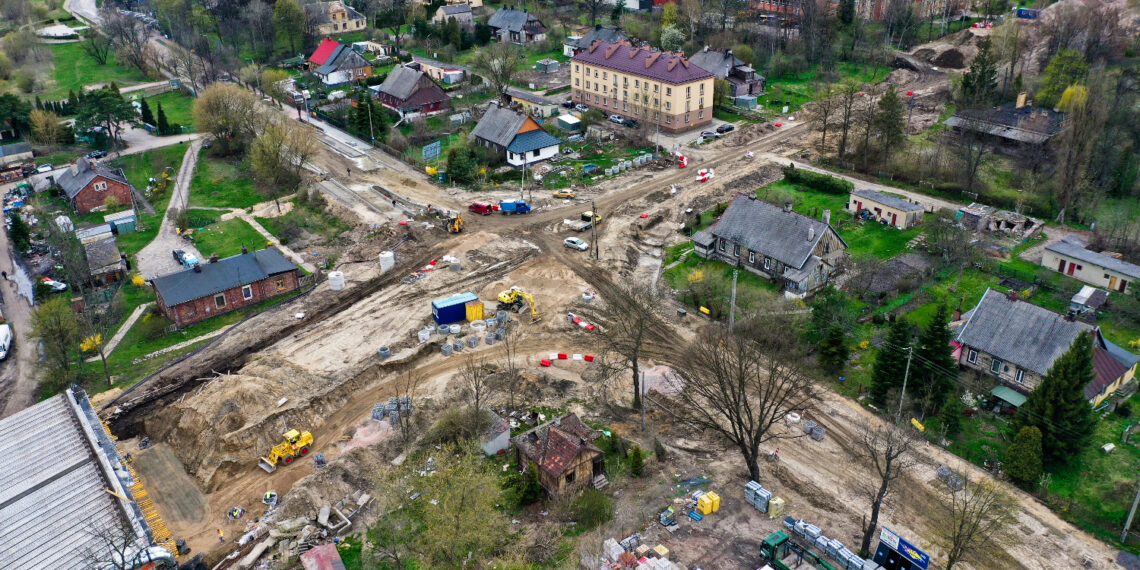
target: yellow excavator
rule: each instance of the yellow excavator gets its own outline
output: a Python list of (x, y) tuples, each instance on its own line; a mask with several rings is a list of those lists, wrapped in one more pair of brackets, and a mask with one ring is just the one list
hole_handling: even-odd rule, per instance
[(268, 473), (274, 472), (279, 462), (289, 466), (297, 456), (304, 457), (309, 453), (309, 449), (313, 442), (313, 436), (309, 431), (301, 432), (293, 428), (282, 435), (285, 441), (273, 447), (267, 457), (260, 457), (259, 466)]
[(532, 295), (528, 293), (520, 287), (513, 286), (498, 295), (498, 310), (516, 311), (521, 313), (525, 306), (529, 306), (532, 318), (532, 322), (537, 322), (540, 318), (535, 301)]
[(444, 225), (449, 233), (460, 233), (463, 229), (465, 224), (460, 214), (456, 213), (455, 217), (449, 218), (444, 221)]

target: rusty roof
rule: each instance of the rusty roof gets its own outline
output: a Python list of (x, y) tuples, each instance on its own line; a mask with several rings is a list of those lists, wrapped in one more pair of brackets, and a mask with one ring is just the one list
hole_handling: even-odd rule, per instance
[(601, 454), (602, 450), (591, 442), (601, 434), (587, 426), (574, 414), (568, 414), (512, 438), (511, 442), (542, 470), (555, 477), (560, 477), (581, 453)]

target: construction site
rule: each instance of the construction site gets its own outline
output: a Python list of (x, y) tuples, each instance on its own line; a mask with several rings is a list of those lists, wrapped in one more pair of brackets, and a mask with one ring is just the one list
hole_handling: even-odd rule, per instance
[[(574, 199), (472, 193), (436, 186), (419, 175), (330, 143), (316, 162), (313, 191), (325, 194), (329, 208), (354, 226), (336, 265), (307, 293), (256, 315), (129, 389), (99, 394), (94, 403), (110, 429), (99, 454), (104, 480), (85, 492), (130, 519), (142, 493), (161, 526), (136, 525), (188, 568), (286, 568), (326, 550), (321, 546), (362, 532), (385, 514), (374, 507), (375, 476), (408, 457), (398, 437), (401, 418), (414, 417), (412, 441), (461, 400), (459, 369), (472, 356), (494, 363), (502, 358), (502, 336), (512, 335), (523, 383), (517, 405), (493, 404), (503, 417), (522, 418), (535, 408), (566, 410), (634, 441), (662, 443), (669, 460), (648, 462), (649, 477), (620, 479), (604, 487), (616, 504), (610, 524), (574, 539), (565, 567), (612, 568), (630, 562), (611, 547), (635, 533), (619, 550), (646, 560), (669, 558), (655, 567), (718, 568), (795, 567), (797, 558), (820, 568), (849, 568), (867, 503), (860, 483), (870, 475), (852, 448), (858, 426), (875, 420), (870, 410), (827, 389), (817, 404), (772, 429), (785, 430), (776, 461), (762, 465), (762, 480), (751, 484), (740, 455), (722, 439), (677, 420), (672, 410), (679, 404), (667, 381), (649, 381), (644, 432), (624, 399), (632, 384), (628, 375), (606, 375), (594, 325), (575, 316), (629, 282), (656, 283), (662, 276), (665, 247), (677, 243), (689, 209), (702, 210), (778, 178), (778, 169), (752, 155), (795, 156), (810, 130), (803, 124), (744, 127), (737, 136), (692, 150), (688, 170), (672, 164), (636, 171), (578, 192)], [(999, 555), (1007, 568), (1077, 567), (1090, 560), (1109, 568), (1116, 553), (1023, 494), (1017, 528), (1020, 539)], [(903, 480), (879, 523), (936, 561), (942, 553), (928, 537), (940, 466), (981, 478), (986, 474), (936, 447), (921, 449), (922, 466)], [(640, 362), (643, 367), (668, 366), (710, 320), (678, 311), (684, 307), (666, 295), (658, 311), (663, 323)], [(53, 426), (36, 418), (54, 408), (82, 409), (79, 397), (68, 394), (5, 420), (4, 431), (32, 441)], [(466, 214), (468, 202), (524, 199), (533, 209), (524, 216)], [(1, 508), (6, 524), (20, 524), (29, 490), (17, 485)], [(545, 525), (543, 513), (523, 511), (515, 522), (524, 528)], [(49, 566), (10, 564), (14, 544), (0, 544), (0, 568)], [(130, 477), (124, 478), (109, 449), (130, 458)], [(568, 235), (585, 238), (591, 253), (563, 245)], [(72, 411), (88, 435), (103, 425)], [(807, 421), (820, 429), (818, 439), (799, 432)], [(717, 175), (698, 182), (695, 170), (716, 168)], [(847, 547), (814, 544), (823, 535)], [(757, 506), (756, 486), (765, 492), (764, 511)], [(327, 174), (351, 171), (350, 184)], [(418, 379), (413, 393), (408, 392), (406, 378)], [(32, 470), (32, 461), (11, 468)]]

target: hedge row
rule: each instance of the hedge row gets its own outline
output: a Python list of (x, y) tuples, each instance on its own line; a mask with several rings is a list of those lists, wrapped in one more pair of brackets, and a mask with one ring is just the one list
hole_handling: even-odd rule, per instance
[(790, 165), (783, 168), (785, 180), (823, 192), (831, 194), (847, 194), (854, 189), (854, 184), (846, 180), (823, 174), (802, 169), (798, 169)]

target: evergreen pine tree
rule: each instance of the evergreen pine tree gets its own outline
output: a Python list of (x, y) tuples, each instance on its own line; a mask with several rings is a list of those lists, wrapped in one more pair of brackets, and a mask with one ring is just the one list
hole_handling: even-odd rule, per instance
[(644, 458), (642, 449), (637, 444), (631, 449), (630, 465), (630, 469), (632, 477), (639, 477), (642, 475), (644, 468)]
[(445, 26), (444, 36), (449, 44), (453, 46), (458, 50), (462, 49), (462, 40), (461, 31), (455, 18), (448, 18), (447, 22)]
[(73, 89), (69, 90), (68, 99), (68, 107), (69, 113), (74, 113), (78, 111), (79, 100), (76, 93)]
[(957, 377), (957, 363), (952, 356), (953, 348), (950, 343), (953, 337), (948, 327), (949, 316), (945, 306), (940, 303), (931, 322), (923, 331), (915, 348), (915, 357), (912, 363), (911, 378), (917, 394), (922, 394), (928, 398), (928, 409), (935, 410), (941, 409), (948, 394), (952, 393)]
[(978, 53), (967, 72), (963, 75), (960, 90), (960, 103), (962, 107), (969, 109), (986, 108), (994, 101), (997, 91), (997, 71), (998, 61), (997, 56), (992, 49), (990, 40), (988, 36), (982, 43)]
[(170, 134), (170, 126), (160, 101), (157, 106), (157, 116), (156, 118), (157, 124), (155, 125), (159, 135), (166, 135)]
[(901, 387), (906, 369), (908, 355), (907, 350), (911, 345), (911, 332), (909, 323), (901, 317), (896, 319), (888, 331), (885, 341), (879, 350), (873, 365), (871, 393), (873, 402), (880, 407), (885, 407), (887, 403), (887, 398), (891, 391)]
[(113, 81), (108, 88), (112, 91), (117, 94), (120, 94), (120, 89), (117, 84), (117, 83)]
[(386, 141), (388, 133), (388, 122), (387, 114), (384, 107), (370, 97), (369, 102), (372, 108), (372, 118), (377, 140)]
[(1018, 433), (1011, 446), (1007, 451), (1003, 468), (1012, 480), (1024, 486), (1035, 485), (1042, 472), (1042, 432), (1035, 426), (1030, 425), (1022, 428)]
[(819, 345), (819, 359), (821, 367), (830, 375), (836, 375), (843, 369), (849, 354), (849, 349), (844, 331), (839, 325), (832, 325), (827, 330), (824, 338)]
[(887, 90), (878, 102), (878, 111), (874, 117), (874, 127), (884, 161), (905, 141), (906, 117), (904, 106), (893, 84)]
[(1092, 409), (1084, 395), (1084, 387), (1095, 379), (1096, 375), (1093, 366), (1092, 336), (1088, 332), (1080, 334), (1068, 351), (1055, 361), (1039, 386), (1032, 391), (1013, 419), (1013, 428), (1018, 431), (1027, 426), (1035, 426), (1041, 431), (1043, 457), (1047, 465), (1065, 463), (1078, 454), (1085, 447), (1095, 428), (1096, 421)]
[(845, 25), (849, 25), (854, 21), (855, 11), (855, 0), (840, 0), (838, 16), (839, 20)]
[(369, 111), (369, 97), (364, 93), (357, 94), (357, 104), (354, 110), (354, 115), (355, 129), (359, 136), (366, 139), (370, 136)]
[(961, 429), (961, 420), (963, 408), (962, 402), (956, 393), (951, 393), (942, 407), (939, 418), (943, 428), (945, 438), (951, 438), (957, 436)]
[(44, 106), (39, 96), (40, 95), (36, 95), (33, 108), (43, 110)]
[(10, 226), (8, 233), (14, 247), (19, 254), (28, 249), (30, 245), (30, 228), (20, 215), (14, 215), (10, 217)]
[(152, 112), (146, 99), (144, 97), (141, 101), (141, 118), (144, 123), (154, 126), (155, 124), (155, 120)]

